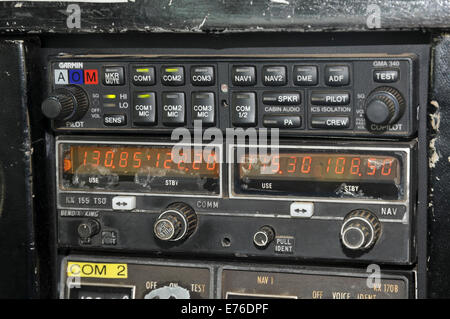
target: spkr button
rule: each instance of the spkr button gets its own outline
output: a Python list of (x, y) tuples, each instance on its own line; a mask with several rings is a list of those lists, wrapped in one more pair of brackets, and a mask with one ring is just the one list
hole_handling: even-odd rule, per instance
[(184, 125), (185, 121), (185, 94), (182, 92), (166, 92), (162, 94), (162, 121), (164, 125), (174, 126)]
[(326, 85), (331, 86), (341, 86), (348, 85), (350, 82), (349, 71), (349, 67), (344, 65), (334, 65), (330, 66), (326, 66), (325, 69), (325, 81)]
[(233, 85), (238, 86), (248, 86), (255, 85), (256, 83), (256, 70), (254, 66), (233, 66), (232, 71), (232, 81)]
[(170, 86), (179, 86), (184, 85), (185, 81), (184, 74), (184, 67), (180, 66), (163, 66), (161, 72), (161, 81), (163, 85)]
[(155, 85), (156, 81), (155, 80), (155, 68), (150, 66), (133, 66), (131, 69), (131, 78), (134, 85), (139, 86), (148, 86)]
[(154, 92), (135, 92), (133, 96), (133, 125), (152, 125), (156, 124), (156, 97)]
[(237, 92), (232, 94), (232, 106), (231, 104), (232, 112), (232, 122), (234, 126), (256, 126), (256, 94), (252, 92)]
[(124, 76), (124, 67), (116, 66), (104, 66), (102, 69), (103, 84), (109, 86), (115, 86), (124, 85), (125, 81)]
[(318, 81), (318, 73), (317, 68), (316, 66), (298, 65), (299, 66), (294, 66), (294, 70), (293, 74), (294, 80), (294, 84), (298, 86), (310, 86), (317, 85)]
[(192, 95), (192, 119), (193, 121), (197, 120), (201, 120), (203, 125), (213, 125), (215, 121), (215, 100), (214, 93), (210, 92), (193, 92)]
[(263, 103), (267, 105), (297, 105), (301, 104), (301, 96), (299, 93), (295, 92), (264, 92), (263, 95)]
[(105, 114), (104, 117), (104, 125), (107, 126), (123, 126), (127, 124), (126, 115), (124, 114)]
[(286, 72), (286, 67), (284, 66), (267, 66), (263, 68), (262, 72), (262, 76), (263, 84), (266, 86), (281, 86), (286, 85), (287, 81)]
[(211, 86), (215, 84), (214, 66), (192, 66), (191, 69), (191, 81), (192, 85), (197, 86)]

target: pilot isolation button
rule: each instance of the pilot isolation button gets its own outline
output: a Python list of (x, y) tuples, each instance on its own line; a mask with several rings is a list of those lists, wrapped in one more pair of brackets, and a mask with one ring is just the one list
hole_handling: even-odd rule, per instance
[(276, 128), (299, 128), (301, 125), (301, 117), (299, 116), (283, 115), (264, 115), (263, 120), (263, 124), (265, 127)]
[(262, 76), (263, 84), (266, 86), (281, 86), (286, 85), (287, 81), (286, 68), (285, 66), (264, 66), (262, 72)]
[(192, 66), (191, 69), (191, 81), (192, 85), (197, 86), (211, 86), (215, 84), (214, 66)]
[(182, 92), (163, 92), (162, 95), (162, 121), (164, 125), (173, 126), (178, 126), (185, 124), (186, 111), (185, 113), (185, 94)]
[(125, 84), (124, 71), (124, 67), (118, 66), (103, 66), (102, 68), (102, 72), (103, 84), (109, 86), (116, 86), (123, 85)]
[(311, 104), (316, 105), (330, 106), (343, 105), (348, 105), (350, 102), (350, 94), (347, 92), (329, 92), (317, 91), (313, 91), (310, 98)]
[(163, 66), (161, 70), (161, 82), (163, 85), (170, 86), (181, 86), (185, 84), (184, 71), (184, 67), (180, 66)]
[(232, 94), (231, 112), (232, 110), (232, 124), (235, 126), (256, 126), (256, 94), (253, 92), (236, 92)]
[(134, 196), (116, 196), (112, 198), (112, 209), (115, 210), (132, 210), (136, 208), (136, 197)]
[(213, 125), (215, 121), (215, 98), (213, 92), (192, 92), (192, 98), (191, 102), (192, 106), (192, 119), (193, 121), (197, 120), (201, 120), (203, 125)]
[(155, 92), (135, 92), (133, 95), (133, 125), (152, 125), (156, 124), (156, 96)]
[(105, 126), (125, 126), (127, 123), (127, 119), (125, 114), (105, 114), (103, 120)]
[(375, 82), (382, 83), (392, 83), (397, 81), (399, 77), (399, 71), (396, 69), (377, 69), (373, 71), (373, 79)]
[(307, 218), (311, 217), (314, 213), (314, 203), (310, 202), (292, 202), (290, 206), (290, 215), (293, 217)]
[(348, 116), (331, 116), (333, 117), (325, 116), (312, 116), (311, 121), (311, 126), (312, 128), (333, 129), (342, 129), (349, 128), (350, 126), (350, 120)]
[(317, 66), (299, 65), (295, 66), (294, 67), (293, 77), (294, 79), (294, 84), (298, 86), (310, 86), (317, 85), (318, 81), (318, 75)]
[(232, 81), (233, 85), (238, 86), (251, 86), (256, 84), (256, 68), (253, 66), (233, 66), (232, 71)]
[(148, 86), (155, 85), (156, 82), (155, 77), (155, 68), (151, 66), (133, 66), (131, 69), (131, 79), (133, 84), (137, 86)]
[(331, 86), (344, 86), (349, 84), (350, 82), (349, 67), (345, 65), (329, 65), (325, 67), (325, 81), (326, 85)]

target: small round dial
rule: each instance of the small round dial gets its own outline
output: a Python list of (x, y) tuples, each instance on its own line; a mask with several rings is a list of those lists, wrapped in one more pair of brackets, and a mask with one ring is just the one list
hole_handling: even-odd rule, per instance
[(77, 231), (80, 238), (90, 238), (97, 234), (100, 231), (100, 227), (99, 222), (93, 219), (86, 220), (88, 221), (83, 222), (78, 226)]
[(154, 233), (157, 238), (163, 241), (177, 241), (188, 238), (195, 230), (197, 226), (197, 216), (194, 210), (188, 205), (184, 203), (175, 203), (168, 206), (160, 215), (154, 225)]
[(372, 91), (368, 97), (365, 104), (365, 116), (368, 122), (372, 124), (381, 125), (393, 124), (399, 120), (405, 109), (405, 102), (403, 97), (399, 91), (391, 87), (380, 87)]
[(260, 248), (266, 248), (273, 240), (275, 236), (275, 233), (272, 227), (268, 226), (263, 226), (254, 234), (253, 241), (256, 246)]
[(342, 243), (347, 249), (356, 250), (365, 250), (371, 248), (379, 238), (381, 231), (381, 225), (376, 216), (371, 212), (367, 210), (354, 210), (347, 215), (341, 228), (341, 239)]
[(83, 89), (74, 85), (69, 85), (64, 87), (63, 87), (56, 90), (43, 101), (41, 107), (42, 112), (47, 118), (55, 120), (63, 120), (67, 121), (70, 120), (75, 121), (81, 119), (86, 113), (89, 107), (89, 101), (87, 96)]

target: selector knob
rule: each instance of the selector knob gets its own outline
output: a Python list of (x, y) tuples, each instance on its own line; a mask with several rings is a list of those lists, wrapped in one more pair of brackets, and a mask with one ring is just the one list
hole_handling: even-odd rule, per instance
[(381, 225), (377, 217), (369, 211), (365, 210), (356, 210), (351, 212), (345, 217), (344, 222), (341, 228), (341, 241), (346, 248), (353, 250), (365, 250), (371, 248), (379, 238), (381, 231)]
[(194, 210), (188, 205), (184, 203), (175, 203), (168, 206), (160, 215), (154, 225), (154, 233), (157, 238), (164, 241), (176, 241), (188, 238), (195, 230), (197, 226), (197, 216)]
[(399, 91), (391, 87), (379, 87), (370, 93), (365, 104), (365, 116), (368, 121), (373, 124), (380, 125), (392, 124), (399, 120), (405, 109), (405, 100)]
[(100, 226), (99, 222), (93, 219), (86, 220), (88, 221), (83, 222), (79, 225), (77, 229), (79, 237), (85, 239), (90, 238), (97, 234), (100, 230)]
[(73, 85), (69, 85), (64, 87), (63, 87), (56, 90), (42, 102), (41, 108), (42, 112), (47, 118), (55, 120), (70, 120), (75, 121), (81, 119), (86, 113), (89, 107), (89, 100), (84, 90), (77, 86)]
[(275, 237), (275, 233), (272, 227), (268, 226), (263, 226), (254, 234), (253, 241), (256, 246), (260, 248), (264, 248), (268, 246), (273, 240)]

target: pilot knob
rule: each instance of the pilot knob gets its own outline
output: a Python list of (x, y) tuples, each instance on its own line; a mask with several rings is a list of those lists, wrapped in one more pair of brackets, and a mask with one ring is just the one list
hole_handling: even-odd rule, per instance
[(263, 226), (254, 234), (253, 239), (254, 244), (259, 248), (265, 248), (272, 242), (275, 237), (275, 233), (272, 227), (268, 226)]
[(177, 241), (186, 239), (194, 232), (197, 227), (197, 216), (194, 210), (188, 205), (184, 203), (175, 203), (168, 206), (159, 216), (154, 225), (154, 233), (157, 238), (163, 241)]
[(341, 228), (341, 239), (342, 243), (347, 249), (354, 250), (366, 250), (370, 248), (375, 244), (379, 237), (381, 232), (381, 225), (377, 217), (371, 212), (367, 210), (354, 210), (347, 215)]
[(84, 90), (77, 86), (73, 85), (69, 85), (58, 89), (57, 89), (52, 93), (42, 102), (41, 107), (42, 113), (48, 118), (54, 120), (63, 120), (65, 121), (70, 120), (75, 121), (81, 119), (86, 113), (89, 107), (89, 100)]
[(367, 98), (365, 105), (365, 116), (369, 123), (381, 125), (393, 124), (399, 120), (405, 109), (405, 100), (399, 91), (391, 87), (380, 87), (372, 91)]

